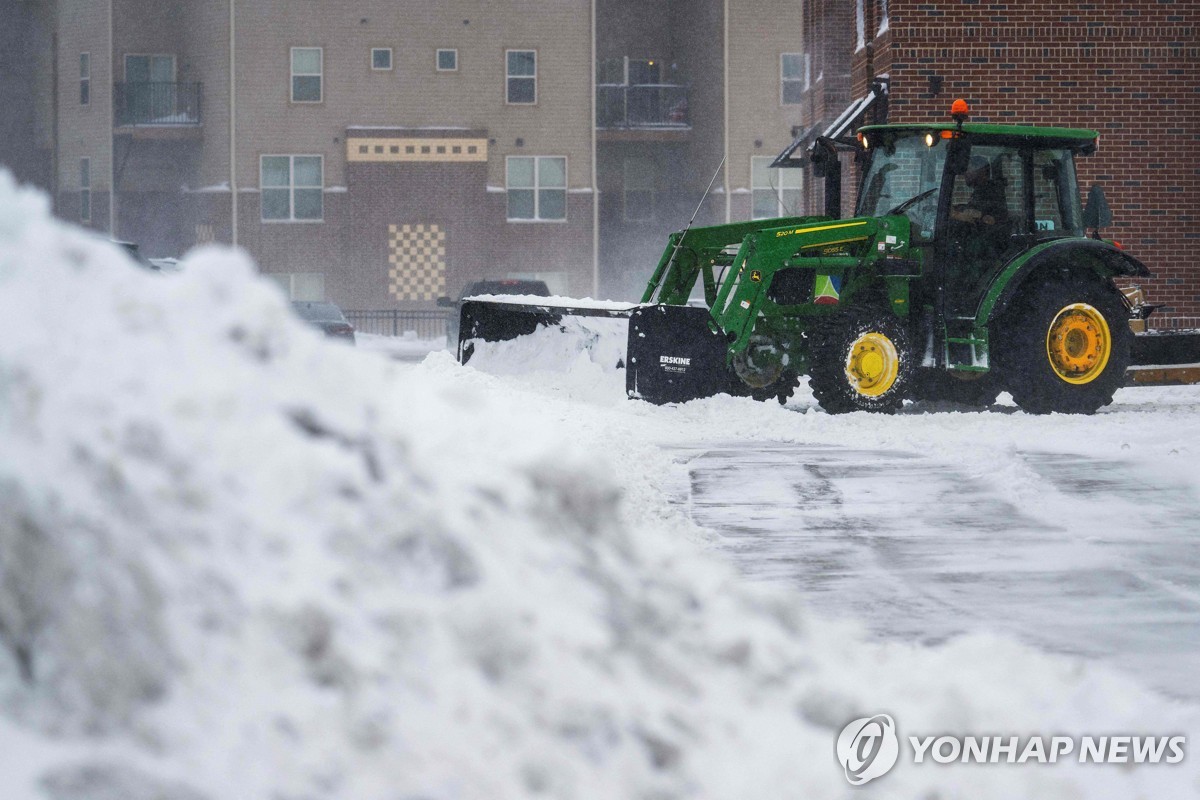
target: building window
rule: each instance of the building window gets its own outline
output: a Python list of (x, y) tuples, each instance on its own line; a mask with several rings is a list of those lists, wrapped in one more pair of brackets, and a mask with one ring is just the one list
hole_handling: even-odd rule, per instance
[(263, 221), (323, 221), (323, 157), (318, 155), (269, 155), (260, 158), (261, 217)]
[(438, 49), (436, 52), (436, 67), (437, 71), (457, 71), (458, 67), (458, 53), (457, 49)]
[(323, 98), (322, 88), (323, 72), (323, 47), (292, 47), (291, 52), (291, 102), (296, 103), (320, 103)]
[(509, 156), (506, 161), (507, 217), (509, 221), (560, 221), (566, 218), (567, 159), (563, 157), (525, 157)]
[(856, 0), (855, 11), (856, 41), (856, 52), (865, 48), (865, 19), (864, 0)]
[(655, 165), (651, 160), (640, 158), (626, 158), (623, 163), (624, 179), (623, 216), (626, 221), (645, 221), (654, 219), (656, 175)]
[(879, 0), (880, 25), (876, 35), (879, 36), (883, 35), (889, 28), (888, 0)]
[(803, 171), (795, 168), (769, 168), (773, 158), (769, 156), (753, 156), (752, 161), (752, 219), (761, 219), (799, 215), (801, 206), (803, 182)]
[(81, 158), (80, 163), (80, 221), (86, 223), (91, 222), (91, 192), (90, 169), (90, 158)]
[(797, 104), (801, 102), (801, 95), (806, 87), (805, 72), (805, 55), (797, 53), (782, 53), (780, 59), (781, 103), (786, 104)]
[(170, 118), (176, 114), (177, 99), (175, 90), (176, 72), (176, 60), (173, 54), (125, 54), (124, 60), (125, 87), (123, 117), (129, 121), (142, 124)]
[(392, 58), (393, 52), (391, 48), (373, 48), (371, 51), (371, 69), (378, 71), (390, 71), (393, 66), (393, 62)]
[(82, 53), (80, 56), (80, 104), (85, 106), (90, 105), (90, 53)]
[(537, 52), (530, 50), (507, 50), (506, 55), (506, 76), (507, 82), (506, 103), (511, 104), (536, 104), (536, 96)]

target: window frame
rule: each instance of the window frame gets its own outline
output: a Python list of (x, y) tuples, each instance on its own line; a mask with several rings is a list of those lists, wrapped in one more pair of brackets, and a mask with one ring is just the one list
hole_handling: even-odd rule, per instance
[[(324, 46), (304, 46), (291, 46), (289, 50), (289, 100), (290, 104), (313, 105), (322, 104), (324, 100)], [(317, 73), (297, 73), (295, 69), (295, 51), (316, 50), (319, 55), (319, 68)], [(297, 77), (318, 77), (318, 98), (314, 100), (296, 100), (296, 81)]]
[[(459, 71), (458, 48), (435, 48), (435, 71), (446, 73)], [(454, 63), (453, 67), (443, 68), (441, 64), (441, 53), (453, 53)]]
[(80, 105), (86, 107), (90, 106), (91, 63), (90, 51), (80, 52)]
[[(794, 216), (800, 214), (800, 207), (792, 210), (785, 205), (784, 198), (784, 192), (796, 192), (799, 200), (803, 203), (804, 193), (804, 171), (800, 169), (788, 169), (786, 173), (784, 168), (775, 168), (780, 180), (778, 185), (769, 184), (762, 186), (755, 184), (755, 160), (761, 160), (769, 163), (774, 160), (772, 156), (751, 156), (750, 205), (750, 220), (771, 219), (790, 215)], [(771, 216), (756, 216), (755, 192), (771, 191), (775, 199), (775, 214)], [(783, 174), (795, 173), (799, 181), (799, 186), (783, 186)], [(771, 169), (768, 165), (768, 176)]]
[[(781, 52), (779, 64), (780, 88), (780, 106), (787, 106), (801, 105), (803, 101), (802, 97), (798, 97), (794, 100), (787, 100), (786, 86), (795, 85), (801, 95), (809, 88), (806, 65), (806, 54), (801, 52)], [(786, 77), (784, 66), (785, 61), (790, 57), (794, 57), (799, 70), (799, 76)]]
[[(305, 224), (325, 222), (324, 211), (324, 155), (308, 153), (291, 154), (283, 153), (260, 153), (260, 178), (259, 182), (260, 204), (260, 221), (265, 224)], [(297, 188), (308, 190), (315, 189), (319, 191), (321, 201), (319, 218), (296, 218), (296, 209), (295, 196)], [(289, 167), (288, 183), (287, 187), (279, 186), (264, 186), (263, 181), (264, 160), (270, 158), (287, 158)], [(317, 158), (320, 164), (320, 186), (297, 186), (295, 179), (295, 162), (296, 158)], [(288, 189), (288, 217), (265, 217), (265, 205), (262, 198), (267, 190), (279, 190), (284, 188)]]
[(80, 223), (91, 223), (92, 219), (91, 196), (91, 157), (80, 157)]
[[(369, 62), (371, 70), (375, 72), (389, 72), (394, 70), (394, 55), (393, 48), (389, 47), (372, 47), (370, 50)], [(375, 61), (375, 54), (384, 52), (387, 52), (387, 67), (377, 67)]]
[[(505, 48), (505, 105), (528, 106), (536, 106), (538, 102), (538, 50), (534, 48)], [(533, 57), (533, 75), (514, 75), (509, 72), (510, 66), (509, 60), (512, 53), (531, 53)], [(533, 80), (533, 99), (529, 101), (513, 101), (511, 90), (512, 80)]]
[[(510, 223), (565, 223), (568, 219), (568, 211), (567, 202), (569, 194), (569, 157), (565, 155), (507, 155), (505, 161), (506, 221)], [(510, 212), (510, 194), (513, 189), (533, 191), (534, 203), (534, 217), (511, 217)], [(540, 161), (548, 159), (560, 159), (563, 164), (563, 183), (561, 187), (542, 187), (540, 183)], [(512, 186), (510, 177), (511, 173), (511, 164), (513, 159), (533, 160), (533, 186)], [(552, 191), (563, 191), (563, 217), (546, 218), (541, 216), (541, 192)]]

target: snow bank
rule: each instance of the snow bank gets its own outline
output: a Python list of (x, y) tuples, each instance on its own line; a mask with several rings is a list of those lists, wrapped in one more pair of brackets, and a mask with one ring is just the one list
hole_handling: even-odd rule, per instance
[[(865, 644), (857, 631), (808, 617), (788, 594), (754, 590), (687, 541), (694, 532), (670, 511), (649, 477), (666, 457), (577, 422), (578, 404), (511, 391), (500, 379), (457, 367), (447, 353), (433, 353), (415, 373), (373, 353), (332, 345), (291, 316), (286, 300), (239, 254), (210, 248), (190, 254), (179, 276), (154, 275), (134, 268), (120, 251), (50, 219), (46, 202), (0, 174), (0, 761), (5, 799), (442, 798), (842, 798), (849, 789), (831, 752), (837, 733), (852, 717), (888, 711), (913, 731), (1194, 731), (1194, 716), (1119, 678), (987, 637), (970, 637), (935, 649)], [(875, 785), (898, 797), (1175, 797), (1196, 786), (1194, 769), (901, 767)]]
[(446, 338), (428, 339), (419, 339), (414, 331), (408, 331), (399, 336), (380, 335), (358, 331), (356, 335), (356, 345), (363, 350), (379, 352), (393, 359), (409, 361), (419, 361), (430, 353), (447, 349)]

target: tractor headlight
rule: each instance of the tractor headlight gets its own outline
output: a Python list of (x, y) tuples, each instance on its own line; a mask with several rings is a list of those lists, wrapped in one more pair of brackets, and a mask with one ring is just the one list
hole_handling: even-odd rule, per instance
[(925, 143), (927, 147), (933, 147), (936, 141), (935, 136), (931, 133), (927, 133), (925, 136)]
[(868, 137), (866, 135), (862, 135), (861, 141), (863, 146), (864, 150), (868, 150), (870, 146)]

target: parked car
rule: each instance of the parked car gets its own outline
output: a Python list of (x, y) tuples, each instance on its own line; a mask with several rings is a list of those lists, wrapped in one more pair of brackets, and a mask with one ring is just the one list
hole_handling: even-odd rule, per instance
[(351, 345), (355, 343), (355, 329), (346, 318), (339, 307), (329, 302), (303, 301), (292, 301), (293, 308), (300, 317), (311, 325), (323, 331), (327, 337), (348, 341)]
[(529, 295), (549, 298), (550, 292), (545, 282), (540, 280), (514, 279), (501, 279), (499, 280), (482, 280), (469, 283), (464, 287), (457, 300), (453, 300), (449, 297), (440, 297), (437, 302), (438, 307), (450, 308), (454, 310), (447, 321), (447, 340), (449, 349), (453, 351), (458, 347), (461, 303), (464, 298), (482, 295)]

